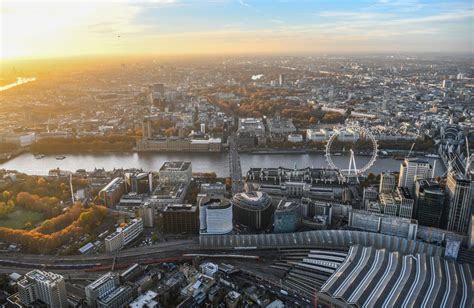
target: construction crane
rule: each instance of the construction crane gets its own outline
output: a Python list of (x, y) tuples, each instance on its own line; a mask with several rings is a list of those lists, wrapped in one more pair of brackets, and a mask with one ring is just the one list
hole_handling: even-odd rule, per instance
[(465, 176), (469, 176), (471, 172), (471, 164), (474, 160), (474, 154), (470, 154), (469, 149), (468, 137), (467, 136), (465, 137), (466, 143), (466, 150), (467, 154), (466, 158), (465, 175)]
[(411, 146), (411, 147), (407, 156), (405, 157), (409, 158), (410, 157), (415, 145), (418, 138), (419, 137), (420, 129), (418, 129), (417, 134), (416, 133), (415, 139), (412, 145)]
[(72, 181), (72, 174), (71, 172), (69, 179), (70, 188), (71, 194), (72, 203), (74, 204), (75, 203), (74, 192)]

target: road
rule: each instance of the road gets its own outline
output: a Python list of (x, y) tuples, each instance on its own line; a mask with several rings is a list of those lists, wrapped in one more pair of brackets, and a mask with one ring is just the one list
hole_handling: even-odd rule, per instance
[(232, 195), (243, 191), (244, 186), (242, 177), (242, 173), (240, 159), (236, 143), (236, 137), (235, 133), (228, 137), (229, 149), (229, 172), (232, 182)]
[[(111, 264), (115, 256), (117, 262), (119, 262), (139, 260), (177, 256), (180, 256), (184, 253), (194, 252), (199, 250), (199, 244), (197, 239), (192, 240), (183, 240), (161, 243), (149, 246), (128, 248), (114, 253), (105, 253), (90, 255), (57, 256), (55, 255), (38, 255), (15, 253), (2, 253), (0, 256), (0, 262), (5, 260), (42, 265), (73, 264), (95, 264), (100, 263)], [(4, 267), (0, 266), (0, 270)]]

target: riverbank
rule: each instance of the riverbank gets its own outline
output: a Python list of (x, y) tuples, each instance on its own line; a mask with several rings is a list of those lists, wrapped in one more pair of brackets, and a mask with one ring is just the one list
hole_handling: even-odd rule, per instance
[(0, 164), (3, 163), (4, 163), (24, 153), (28, 153), (29, 151), (29, 149), (25, 148), (19, 148), (13, 151), (4, 152), (0, 153)]

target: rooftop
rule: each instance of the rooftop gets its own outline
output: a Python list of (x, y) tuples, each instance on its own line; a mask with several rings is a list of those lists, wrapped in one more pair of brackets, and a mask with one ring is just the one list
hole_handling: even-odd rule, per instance
[(191, 165), (191, 162), (179, 161), (170, 161), (163, 163), (162, 167), (161, 165), (160, 171), (185, 171), (189, 169)]
[[(438, 256), (429, 256), (425, 254), (406, 255), (404, 256), (397, 252), (389, 252), (384, 249), (378, 250), (372, 247), (351, 246), (347, 258), (321, 288), (321, 293), (326, 294), (346, 304), (361, 307), (378, 307), (382, 306), (395, 307), (407, 306), (412, 307), (430, 306), (439, 307), (445, 306), (460, 307), (471, 307), (472, 298), (471, 289), (472, 276), (468, 265), (446, 260)], [(434, 270), (437, 268), (443, 268), (443, 270)]]
[(197, 210), (197, 206), (190, 204), (170, 204), (165, 207), (164, 212), (194, 212)]

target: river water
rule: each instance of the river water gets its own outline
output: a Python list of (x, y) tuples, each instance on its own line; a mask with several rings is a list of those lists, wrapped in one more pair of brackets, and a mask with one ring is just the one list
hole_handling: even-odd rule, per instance
[(0, 86), (0, 92), (3, 91), (7, 90), (14, 87), (31, 82), (36, 80), (36, 78), (27, 78), (19, 77), (15, 82), (2, 86)]
[[(48, 155), (41, 159), (35, 159), (33, 154), (26, 153), (16, 157), (0, 165), (0, 169), (14, 170), (33, 175), (47, 175), (50, 169), (59, 168), (63, 170), (74, 171), (78, 169), (94, 170), (94, 168), (103, 168), (108, 171), (117, 168), (138, 168), (147, 171), (157, 171), (165, 161), (178, 160), (191, 161), (193, 172), (216, 172), (217, 176), (222, 177), (228, 176), (229, 172), (227, 153), (142, 153), (127, 152), (123, 153), (99, 153), (65, 154), (66, 158), (62, 160), (57, 160), (55, 155)], [(324, 155), (319, 153), (303, 154), (260, 154), (240, 153), (242, 170), (244, 174), (252, 167), (282, 167), (293, 168), (296, 163), (297, 168), (312, 167), (328, 167)], [(399, 171), (401, 161), (390, 158), (379, 158), (369, 171), (375, 173), (380, 173), (384, 171)], [(347, 168), (349, 163), (349, 156), (332, 157), (336, 164), (342, 168)], [(370, 159), (364, 156), (360, 156), (356, 158), (357, 167), (361, 167)], [(439, 159), (436, 164), (435, 175), (442, 175), (444, 170)], [(431, 163), (433, 166), (433, 159), (428, 159)]]

